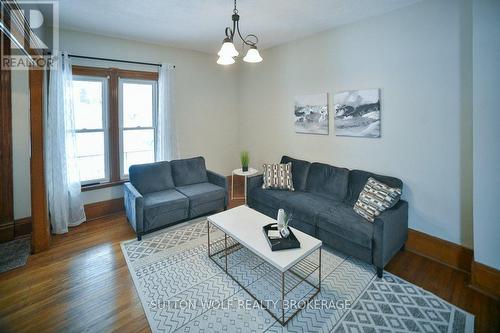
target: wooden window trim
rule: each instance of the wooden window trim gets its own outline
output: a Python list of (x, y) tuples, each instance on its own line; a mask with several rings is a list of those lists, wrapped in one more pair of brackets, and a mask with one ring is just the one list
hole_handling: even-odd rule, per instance
[[(9, 223), (13, 221), (13, 167), (12, 128), (11, 75), (11, 70), (7, 68), (0, 71), (0, 132), (1, 130), (0, 140), (0, 223)], [(2, 38), (2, 44), (3, 48), (0, 52), (4, 55), (10, 55), (10, 39), (2, 33), (0, 33), (0, 38)]]
[(81, 187), (81, 191), (84, 192), (111, 187), (118, 186), (123, 184), (129, 180), (120, 180), (118, 181), (113, 181), (105, 182), (97, 184), (91, 185), (84, 185)]
[(73, 66), (72, 71), (73, 75), (85, 76), (108, 77), (108, 123), (109, 131), (108, 148), (109, 154), (108, 158), (109, 168), (109, 182), (105, 182), (97, 184), (82, 186), (82, 191), (89, 191), (97, 189), (115, 186), (122, 184), (128, 180), (121, 179), (120, 164), (120, 154), (119, 107), (119, 78), (158, 81), (158, 72), (151, 72), (132, 70), (126, 70), (115, 68), (103, 68), (83, 66)]

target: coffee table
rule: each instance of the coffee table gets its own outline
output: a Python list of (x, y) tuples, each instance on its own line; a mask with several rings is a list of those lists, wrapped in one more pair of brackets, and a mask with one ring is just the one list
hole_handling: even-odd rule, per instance
[[(285, 318), (285, 296), (302, 283), (306, 283), (312, 287), (313, 294), (306, 300), (305, 304), (311, 301), (321, 290), (321, 241), (292, 227), (293, 232), (300, 242), (301, 248), (277, 251), (271, 251), (262, 227), (271, 223), (277, 223), (275, 220), (246, 206), (241, 206), (207, 217), (208, 241), (208, 256), (222, 269), (243, 289), (257, 301), (284, 327), (302, 308), (299, 307)], [(266, 281), (280, 290), (281, 296), (281, 314), (275, 315), (269, 307), (265, 306), (263, 300), (259, 300), (255, 295), (231, 274), (228, 265), (228, 257), (243, 247), (247, 249), (278, 271), (280, 276), (280, 281), (267, 277)], [(211, 242), (210, 235), (210, 225), (224, 232), (224, 237)], [(317, 284), (310, 281), (317, 276)], [(317, 252), (318, 262), (314, 260)]]

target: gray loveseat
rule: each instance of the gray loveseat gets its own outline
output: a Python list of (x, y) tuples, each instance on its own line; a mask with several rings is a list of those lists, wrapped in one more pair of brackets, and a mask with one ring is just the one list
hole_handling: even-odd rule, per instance
[(292, 178), (295, 191), (262, 189), (262, 175), (248, 178), (247, 197), (248, 206), (276, 219), (278, 209), (282, 208), (293, 214), (292, 226), (320, 239), (327, 245), (346, 254), (360, 259), (376, 266), (378, 277), (382, 276), (384, 267), (397, 252), (403, 248), (407, 239), (408, 223), (408, 203), (401, 199), (396, 205), (380, 214), (373, 223), (366, 220), (353, 211), (353, 207), (368, 178), (372, 177), (392, 187), (403, 187), (402, 181), (394, 177), (383, 176), (360, 170), (350, 170), (320, 163), (312, 163), (283, 156), (281, 163), (292, 162)]
[(195, 157), (195, 158), (167, 161), (131, 166), (129, 170), (130, 182), (124, 183), (124, 199), (127, 218), (137, 235), (138, 241), (145, 234), (186, 220), (220, 210), (225, 210), (228, 202), (228, 186), (226, 177), (222, 176), (210, 171), (206, 170), (204, 157)]

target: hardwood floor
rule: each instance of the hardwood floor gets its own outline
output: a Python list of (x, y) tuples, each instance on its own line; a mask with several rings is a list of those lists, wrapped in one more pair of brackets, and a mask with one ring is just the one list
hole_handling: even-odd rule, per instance
[[(28, 257), (28, 265), (0, 275), (0, 332), (59, 332), (78, 331), (105, 332), (112, 331), (135, 332), (149, 332), (149, 327), (147, 321), (120, 248), (120, 241), (131, 239), (135, 236), (122, 213), (88, 222), (72, 229), (68, 234), (53, 236), (51, 250)], [(410, 252), (406, 251), (398, 253), (386, 269), (395, 274), (436, 294), (446, 300), (474, 314), (477, 332), (500, 332), (500, 303), (468, 287), (469, 275)], [(230, 208), (242, 204), (241, 200), (231, 202)]]

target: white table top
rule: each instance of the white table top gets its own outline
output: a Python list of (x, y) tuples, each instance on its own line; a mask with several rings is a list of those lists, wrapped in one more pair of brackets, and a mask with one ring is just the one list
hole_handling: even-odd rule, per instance
[(233, 173), (240, 176), (250, 176), (255, 174), (258, 173), (258, 170), (253, 168), (248, 168), (248, 171), (243, 172), (242, 168), (237, 169), (233, 170)]
[(207, 218), (211, 223), (264, 260), (282, 272), (284, 272), (322, 246), (322, 242), (313, 237), (294, 228), (291, 228), (302, 246), (300, 248), (277, 251), (272, 252), (262, 228), (262, 227), (271, 223), (275, 223), (277, 221), (246, 206), (239, 206), (220, 213), (212, 215)]

